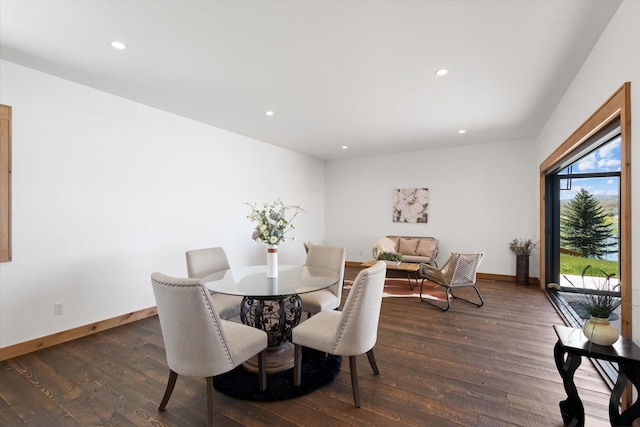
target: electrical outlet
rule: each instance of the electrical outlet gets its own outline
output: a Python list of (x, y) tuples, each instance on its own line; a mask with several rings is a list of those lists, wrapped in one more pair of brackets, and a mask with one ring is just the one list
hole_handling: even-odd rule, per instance
[(62, 315), (63, 313), (63, 303), (57, 303), (53, 305), (54, 311), (54, 316)]

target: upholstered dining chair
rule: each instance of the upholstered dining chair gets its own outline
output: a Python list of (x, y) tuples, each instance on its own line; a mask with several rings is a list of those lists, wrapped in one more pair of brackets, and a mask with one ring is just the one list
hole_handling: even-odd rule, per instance
[[(225, 251), (222, 247), (215, 247), (186, 251), (187, 274), (189, 278), (198, 278), (203, 279), (207, 276), (220, 271), (228, 270), (230, 267)], [(230, 320), (240, 315), (242, 301), (242, 297), (217, 293), (212, 293), (212, 299), (218, 313), (222, 319)]]
[(292, 330), (292, 341), (295, 345), (294, 356), (294, 385), (301, 385), (302, 347), (306, 347), (339, 356), (349, 356), (353, 397), (356, 408), (360, 406), (360, 397), (357, 373), (356, 356), (366, 353), (372, 369), (375, 375), (379, 374), (373, 351), (377, 338), (378, 325), (387, 265), (381, 260), (372, 266), (359, 272), (347, 297), (342, 311), (331, 310), (323, 311), (304, 321)]
[(302, 311), (306, 312), (308, 317), (321, 311), (337, 309), (340, 306), (342, 293), (345, 265), (346, 251), (345, 247), (309, 244), (305, 265), (319, 267), (329, 270), (339, 275), (337, 283), (326, 289), (313, 292), (300, 294), (302, 302)]
[[(437, 268), (428, 264), (421, 264), (419, 273), (422, 279), (420, 291), (420, 301), (430, 305), (443, 311), (447, 311), (450, 307), (450, 299), (455, 298), (476, 306), (480, 307), (484, 304), (483, 299), (476, 285), (476, 276), (478, 268), (484, 256), (484, 252), (460, 253), (454, 252), (441, 268)], [(440, 305), (428, 299), (423, 298), (422, 294), (425, 279), (445, 288), (446, 305)], [(468, 287), (474, 288), (478, 298), (478, 302), (468, 300), (455, 295), (452, 290)]]
[(213, 424), (213, 376), (230, 371), (258, 353), (259, 377), (259, 389), (263, 392), (266, 388), (266, 367), (264, 351), (267, 347), (268, 336), (264, 331), (238, 323), (220, 319), (214, 306), (208, 290), (200, 279), (171, 277), (160, 273), (152, 273), (151, 278), (170, 373), (165, 392), (159, 407), (159, 411), (164, 411), (173, 391), (178, 375), (205, 377), (207, 386), (208, 426)]

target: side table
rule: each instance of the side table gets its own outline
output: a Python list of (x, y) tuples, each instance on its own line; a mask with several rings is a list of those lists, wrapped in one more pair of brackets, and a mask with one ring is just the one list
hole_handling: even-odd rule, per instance
[(617, 363), (619, 367), (618, 377), (611, 395), (609, 405), (609, 414), (611, 426), (630, 426), (636, 418), (640, 418), (640, 398), (624, 411), (620, 413), (620, 400), (628, 379), (640, 392), (640, 348), (633, 343), (631, 339), (621, 337), (611, 346), (602, 346), (589, 342), (580, 329), (557, 325), (553, 325), (558, 339), (554, 349), (554, 357), (557, 368), (562, 378), (568, 398), (559, 404), (564, 424), (568, 426), (584, 426), (585, 416), (583, 405), (574, 382), (574, 373), (580, 365), (582, 356), (605, 360)]

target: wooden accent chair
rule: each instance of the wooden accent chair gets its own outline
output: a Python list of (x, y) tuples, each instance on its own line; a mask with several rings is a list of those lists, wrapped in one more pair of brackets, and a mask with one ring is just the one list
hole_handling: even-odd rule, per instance
[[(450, 307), (450, 298), (455, 298), (479, 307), (484, 304), (481, 294), (475, 285), (477, 270), (484, 256), (484, 252), (462, 253), (455, 253), (455, 251), (441, 268), (437, 268), (428, 264), (422, 264), (419, 272), (422, 279), (420, 291), (420, 301), (430, 305), (443, 311), (447, 311)], [(428, 299), (422, 298), (423, 287), (425, 279), (433, 282), (445, 288), (446, 301), (446, 305), (439, 305)], [(453, 292), (454, 289), (464, 288), (469, 287), (474, 289), (479, 299), (479, 302), (475, 302), (456, 296)]]
[[(230, 269), (228, 259), (224, 250), (222, 247), (216, 247), (186, 251), (187, 274), (189, 278), (197, 278), (204, 279), (211, 274)], [(212, 293), (212, 299), (218, 313), (221, 318), (227, 320), (240, 316), (242, 297), (217, 293)]]
[(353, 396), (356, 407), (360, 407), (360, 398), (357, 374), (356, 356), (366, 353), (372, 369), (375, 375), (380, 374), (372, 351), (377, 339), (378, 324), (386, 271), (386, 263), (379, 261), (374, 265), (359, 272), (349, 293), (342, 311), (330, 310), (321, 312), (306, 320), (292, 330), (292, 341), (295, 345), (294, 356), (294, 385), (301, 385), (302, 346), (312, 348), (323, 352), (341, 356), (349, 356)]
[(228, 372), (255, 355), (259, 353), (259, 389), (263, 392), (266, 388), (266, 375), (265, 350), (268, 344), (267, 334), (261, 330), (238, 323), (220, 319), (214, 306), (209, 292), (201, 279), (185, 278), (176, 278), (153, 272), (151, 279), (170, 373), (165, 393), (158, 410), (164, 411), (173, 391), (178, 375), (206, 377), (208, 413), (208, 425), (213, 426), (213, 376)]

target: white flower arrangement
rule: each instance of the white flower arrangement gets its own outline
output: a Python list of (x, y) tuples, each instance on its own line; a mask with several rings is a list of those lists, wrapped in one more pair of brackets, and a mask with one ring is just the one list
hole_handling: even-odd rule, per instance
[[(295, 217), (300, 213), (305, 211), (299, 206), (295, 205), (287, 206), (279, 199), (270, 204), (264, 203), (262, 209), (258, 209), (256, 204), (244, 203), (251, 207), (252, 211), (247, 217), (251, 222), (257, 222), (258, 224), (252, 234), (252, 239), (259, 243), (265, 243), (271, 245), (278, 245), (286, 240), (285, 234), (290, 230), (295, 228), (292, 222)], [(287, 212), (291, 213), (287, 219)], [(295, 240), (295, 236), (290, 239)]]

